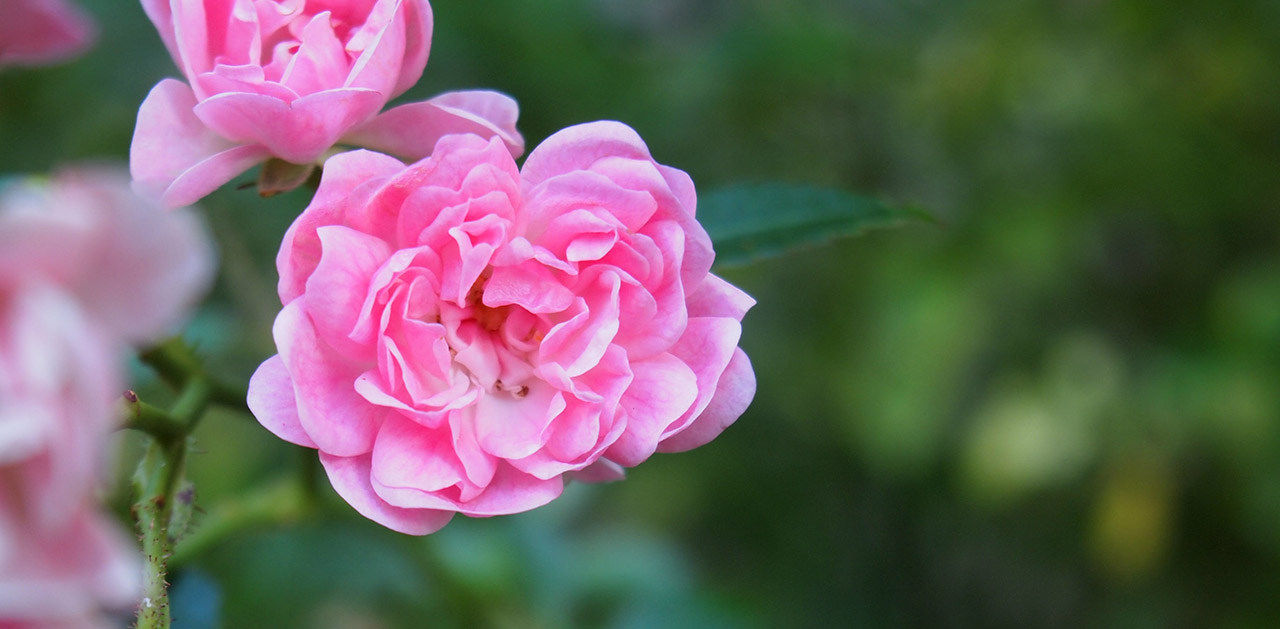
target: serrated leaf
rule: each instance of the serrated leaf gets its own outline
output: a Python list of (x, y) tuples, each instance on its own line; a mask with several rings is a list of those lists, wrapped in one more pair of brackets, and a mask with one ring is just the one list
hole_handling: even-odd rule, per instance
[(716, 190), (699, 197), (697, 217), (710, 236), (716, 248), (716, 267), (742, 265), (758, 259), (780, 255), (797, 248), (822, 244), (835, 238), (856, 235), (871, 229), (897, 226), (911, 220), (929, 220), (929, 216), (919, 209), (892, 206), (876, 199), (835, 189), (776, 183), (734, 185)]

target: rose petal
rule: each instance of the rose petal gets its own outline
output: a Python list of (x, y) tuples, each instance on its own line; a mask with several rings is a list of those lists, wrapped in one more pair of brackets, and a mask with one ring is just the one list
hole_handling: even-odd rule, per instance
[(472, 134), (487, 138), (496, 137), (504, 143), (512, 156), (517, 158), (523, 151), (523, 139), (515, 127), (518, 110), (516, 102), (506, 95), (489, 91), (448, 92), (430, 100), (402, 105), (384, 112), (369, 122), (354, 129), (343, 138), (344, 142), (379, 150), (412, 160), (418, 160), (430, 155), (439, 140), (448, 134)]
[(327, 347), (319, 337), (307, 311), (306, 297), (301, 297), (286, 305), (276, 319), (273, 332), (285, 368), (291, 376), (297, 401), (300, 424), (321, 451), (340, 456), (356, 456), (370, 451), (383, 416), (389, 411), (369, 403), (356, 392), (354, 382), (366, 368), (349, 361)]
[[(381, 180), (403, 170), (404, 164), (388, 156), (368, 151), (352, 151), (334, 156), (327, 160), (320, 184), (312, 201), (286, 232), (277, 259), (277, 268), (280, 277), (279, 294), (283, 303), (292, 301), (303, 293), (306, 280), (319, 264), (323, 252), (317, 230), (324, 225), (347, 224), (358, 229), (367, 223), (361, 218), (366, 211), (368, 197), (378, 190)], [(363, 194), (356, 192), (363, 188)]]
[(371, 90), (351, 88), (339, 88), (308, 94), (290, 103), (272, 96), (250, 93), (224, 93), (211, 96), (193, 107), (195, 115), (209, 127), (225, 138), (235, 142), (263, 145), (274, 156), (296, 164), (303, 164), (315, 161), (348, 131), (372, 118), (386, 101), (384, 95)]
[(411, 535), (425, 535), (437, 531), (450, 521), (453, 511), (415, 508), (411, 509), (398, 508), (385, 501), (374, 492), (371, 480), (371, 456), (347, 457), (334, 456), (323, 451), (318, 455), (336, 492), (362, 515), (395, 531)]
[(331, 346), (352, 358), (372, 359), (372, 347), (355, 342), (351, 337), (368, 295), (371, 280), (375, 273), (391, 254), (390, 246), (380, 239), (341, 225), (328, 225), (317, 229), (322, 251), (320, 262), (306, 282), (305, 288), (309, 312), (318, 332)]
[(741, 349), (737, 349), (717, 384), (715, 395), (700, 415), (684, 430), (665, 439), (659, 445), (658, 450), (662, 452), (681, 452), (701, 446), (711, 441), (743, 414), (753, 398), (756, 390), (756, 378), (748, 358)]
[(247, 400), (247, 404), (251, 412), (265, 428), (285, 441), (309, 448), (317, 447), (303, 428), (298, 415), (298, 408), (292, 380), (279, 355), (274, 355), (259, 366), (250, 379)]
[(60, 0), (4, 0), (0, 5), (0, 65), (46, 65), (60, 62), (80, 54), (91, 45), (96, 35), (96, 27), (91, 18), (74, 4)]
[(709, 274), (687, 298), (688, 313), (690, 317), (728, 317), (741, 321), (748, 310), (756, 304), (755, 300), (740, 289), (713, 274)]
[(627, 426), (622, 435), (605, 453), (608, 458), (626, 467), (638, 465), (654, 453), (665, 429), (682, 415), (696, 400), (698, 393), (695, 374), (684, 362), (669, 354), (662, 354), (645, 361), (631, 364), (635, 378), (619, 403), (626, 412)]
[(633, 129), (619, 122), (601, 121), (572, 126), (557, 132), (549, 137), (530, 153), (521, 170), (522, 179), (530, 188), (556, 175), (589, 169), (598, 160), (608, 157), (620, 157), (647, 161), (651, 160), (647, 147)]
[(372, 478), (381, 484), (396, 487), (411, 487), (422, 491), (433, 492), (454, 486), (463, 481), (465, 473), (461, 463), (453, 450), (447, 427), (431, 429), (403, 418), (392, 417), (383, 426), (379, 432), (372, 455)]
[(686, 331), (669, 351), (692, 369), (696, 378), (698, 394), (694, 402), (682, 416), (665, 428), (662, 435), (664, 439), (686, 428), (709, 403), (717, 383), (737, 348), (742, 328), (737, 321), (729, 318), (694, 318), (689, 320)]
[(187, 84), (167, 78), (156, 85), (141, 105), (130, 150), (130, 170), (136, 186), (141, 193), (161, 200), (166, 207), (177, 207), (195, 202), (270, 155), (264, 147), (238, 144), (218, 136), (192, 113), (197, 99)]
[(373, 483), (376, 493), (390, 503), (413, 509), (454, 509), (466, 515), (480, 517), (517, 513), (544, 505), (559, 496), (563, 490), (563, 481), (559, 478), (541, 480), (523, 473), (508, 465), (501, 464), (485, 490), (472, 500), (464, 501), (445, 496), (443, 492), (426, 492), (410, 487), (396, 487), (384, 485), (375, 478)]

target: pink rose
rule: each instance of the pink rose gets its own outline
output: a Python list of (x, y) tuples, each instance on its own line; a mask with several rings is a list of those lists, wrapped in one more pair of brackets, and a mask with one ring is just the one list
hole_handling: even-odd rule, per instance
[(516, 156), (523, 151), (523, 141), (515, 129), (518, 107), (508, 96), (486, 91), (451, 92), (427, 101), (399, 106), (379, 115), (384, 105), (419, 80), (427, 60), (432, 27), (431, 9), (424, 0), (142, 0), (143, 6), (190, 85), (170, 79), (159, 82), (141, 106), (131, 150), (131, 170), (141, 190), (160, 197), (170, 207), (192, 203), (254, 165), (272, 157), (298, 164), (316, 162), (337, 143), (364, 146), (414, 159), (423, 158), (438, 138), (447, 133), (474, 133), (501, 138)]
[(755, 393), (755, 376), (738, 343), (741, 319), (754, 300), (709, 272), (713, 257), (710, 239), (694, 218), (695, 190), (686, 173), (656, 163), (635, 131), (617, 122), (599, 122), (561, 130), (531, 153), (521, 172), (500, 141), (459, 135), (442, 138), (431, 157), (408, 167), (384, 155), (358, 150), (329, 159), (316, 197), (287, 232), (278, 260), (283, 308), (273, 330), (280, 354), (265, 361), (251, 379), (248, 404), (263, 425), (286, 441), (317, 449), (335, 489), (362, 514), (395, 530), (416, 535), (436, 531), (457, 512), (473, 516), (508, 514), (537, 507), (560, 495), (565, 475), (591, 481), (616, 479), (657, 451), (682, 451), (709, 442), (742, 413)]
[(110, 167), (82, 167), (56, 172), (50, 180), (28, 179), (0, 188), (0, 291), (6, 285), (35, 282), (49, 283), (72, 295), (90, 316), (104, 325), (113, 337), (135, 346), (155, 341), (173, 330), (210, 285), (215, 267), (214, 253), (201, 222), (192, 211), (168, 212), (133, 193), (127, 173)]
[(130, 609), (140, 591), (140, 561), (133, 543), (121, 529), (95, 510), (93, 495), (101, 471), (106, 440), (115, 422), (115, 402), (122, 389), (115, 342), (84, 314), (74, 299), (52, 287), (35, 284), (14, 292), (0, 289), (0, 626), (95, 626), (91, 621), (98, 609)]
[(76, 6), (63, 0), (2, 0), (0, 4), (0, 66), (11, 65), (31, 66), (58, 63), (80, 54), (90, 46), (95, 36), (95, 28), (92, 19)]
[(35, 626), (89, 626), (97, 609), (132, 606), (139, 590), (139, 560), (130, 539), (96, 510), (94, 498), (101, 476), (109, 435), (119, 420), (117, 402), (124, 386), (123, 345), (153, 341), (171, 329), (208, 285), (213, 269), (211, 248), (194, 216), (186, 212), (167, 212), (134, 196), (124, 171), (96, 168), (63, 171), (49, 179), (30, 178), (0, 185), (0, 621)]

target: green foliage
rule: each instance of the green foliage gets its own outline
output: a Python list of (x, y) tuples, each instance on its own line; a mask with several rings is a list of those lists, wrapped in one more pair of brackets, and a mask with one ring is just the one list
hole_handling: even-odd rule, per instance
[(722, 267), (745, 264), (758, 259), (777, 256), (800, 247), (826, 243), (839, 237), (856, 235), (871, 229), (895, 226), (912, 219), (924, 219), (928, 216), (919, 210), (896, 208), (875, 199), (833, 189), (775, 183), (749, 185), (745, 184), (717, 189), (700, 197), (697, 216), (715, 245), (717, 264)]

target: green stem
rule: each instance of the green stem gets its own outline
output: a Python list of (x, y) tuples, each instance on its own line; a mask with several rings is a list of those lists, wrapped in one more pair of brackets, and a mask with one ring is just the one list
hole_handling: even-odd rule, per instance
[(135, 475), (135, 484), (139, 498), (134, 508), (144, 550), (144, 598), (138, 610), (137, 625), (138, 629), (168, 629), (170, 622), (166, 576), (175, 541), (184, 534), (194, 507), (194, 495), (183, 481), (189, 436), (211, 401), (211, 388), (204, 377), (189, 377), (172, 411), (167, 414), (138, 400), (136, 395), (126, 396), (133, 410), (131, 421), (153, 437)]
[(174, 540), (169, 526), (176, 509), (191, 509), (190, 500), (180, 501), (174, 491), (183, 473), (187, 446), (185, 438), (169, 444), (165, 444), (158, 440), (153, 440), (140, 464), (135, 480), (139, 488), (139, 500), (135, 505), (135, 511), (141, 534), (144, 557), (144, 597), (138, 609), (137, 629), (168, 629), (170, 622), (167, 587), (167, 567)]
[(168, 444), (185, 437), (186, 432), (182, 424), (168, 412), (145, 402), (140, 401), (134, 392), (128, 391), (124, 396), (127, 408), (127, 414), (124, 428), (144, 432), (163, 444)]
[(153, 368), (164, 381), (174, 388), (183, 389), (192, 379), (203, 379), (209, 389), (209, 400), (216, 404), (248, 413), (246, 402), (247, 390), (214, 378), (206, 371), (194, 349), (179, 337), (174, 337), (141, 353), (140, 359)]

